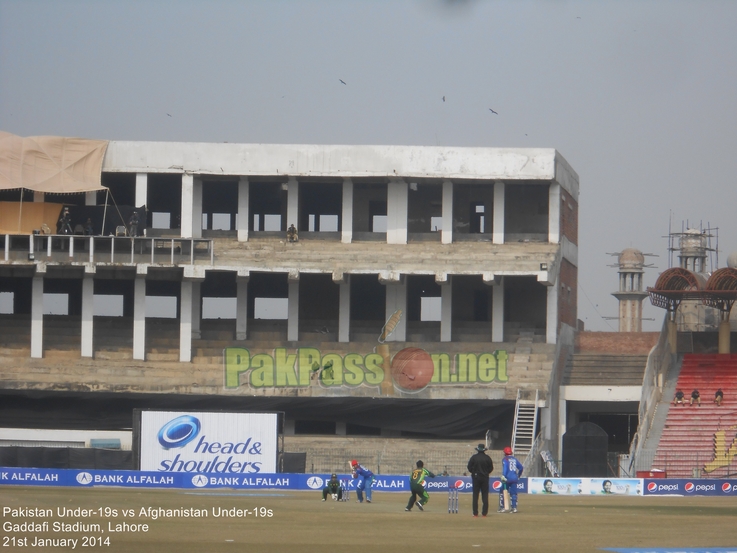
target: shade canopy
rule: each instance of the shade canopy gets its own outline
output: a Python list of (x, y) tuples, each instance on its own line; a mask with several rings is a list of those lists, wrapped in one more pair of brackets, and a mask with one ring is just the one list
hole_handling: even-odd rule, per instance
[(49, 136), (21, 137), (0, 130), (0, 190), (25, 189), (47, 193), (75, 193), (95, 191), (106, 188), (101, 185), (101, 168), (108, 141)]

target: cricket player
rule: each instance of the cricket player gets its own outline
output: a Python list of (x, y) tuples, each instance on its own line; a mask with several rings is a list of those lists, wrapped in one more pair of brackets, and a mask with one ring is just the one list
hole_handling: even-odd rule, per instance
[(331, 476), (330, 480), (327, 481), (325, 486), (322, 491), (322, 501), (326, 501), (328, 494), (332, 495), (334, 500), (340, 501), (342, 498), (342, 490), (340, 482), (337, 477), (337, 476), (334, 472)]
[(504, 500), (503, 493), (507, 489), (510, 497), (510, 513), (517, 513), (517, 483), (523, 471), (523, 466), (512, 454), (512, 449), (506, 446), (503, 451), (504, 457), (502, 460), (502, 473), (501, 480), (503, 484), (499, 494), (499, 512), (505, 512), (504, 507)]
[[(424, 512), (424, 505), (426, 505), (429, 500), (429, 495), (424, 486), (426, 476), (435, 479), (436, 475), (424, 468), (424, 464), (422, 460), (418, 460), (416, 463), (416, 469), (412, 471), (410, 478), (411, 497), (405, 511), (411, 511), (414, 504), (416, 503), (419, 510)], [(420, 499), (416, 500), (419, 495)]]
[(374, 475), (372, 472), (361, 465), (355, 459), (350, 462), (353, 478), (357, 479), (356, 492), (358, 503), (363, 503), (363, 493), (365, 489), (367, 503), (371, 503), (372, 495), (371, 489)]

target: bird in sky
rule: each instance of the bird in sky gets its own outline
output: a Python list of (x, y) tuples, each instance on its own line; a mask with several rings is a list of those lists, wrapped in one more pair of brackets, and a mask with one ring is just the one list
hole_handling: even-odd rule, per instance
[(493, 113), (493, 114), (497, 114), (498, 116), (498, 113), (492, 109), (490, 108), (489, 107), (489, 111)]
[(442, 98), (443, 103), (444, 102), (446, 101), (446, 97), (444, 95)]
[(170, 117), (172, 117), (169, 113), (165, 114)]
[(346, 85), (347, 83), (341, 79), (338, 80), (343, 84)]

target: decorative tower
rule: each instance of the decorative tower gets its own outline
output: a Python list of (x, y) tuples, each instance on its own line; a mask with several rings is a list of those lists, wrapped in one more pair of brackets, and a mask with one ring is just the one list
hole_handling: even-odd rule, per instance
[(611, 255), (618, 255), (619, 279), (619, 291), (612, 294), (619, 300), (619, 332), (642, 332), (642, 302), (649, 294), (643, 290), (644, 254), (635, 248), (628, 248), (617, 254)]

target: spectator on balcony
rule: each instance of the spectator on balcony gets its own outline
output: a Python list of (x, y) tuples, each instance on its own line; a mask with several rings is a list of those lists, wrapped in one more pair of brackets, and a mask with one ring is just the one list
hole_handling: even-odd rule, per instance
[(692, 391), (690, 401), (690, 405), (693, 405), (695, 401), (699, 407), (701, 403), (699, 391), (695, 389), (695, 390)]
[(91, 218), (88, 218), (84, 228), (84, 231), (86, 235), (90, 236), (94, 235), (94, 231), (93, 224), (91, 220)]
[(138, 236), (138, 232), (139, 218), (138, 214), (135, 210), (129, 220), (129, 233), (132, 238)]
[(64, 207), (62, 214), (59, 220), (58, 234), (67, 235), (72, 235), (73, 231), (71, 225), (71, 218), (68, 207)]
[(723, 392), (721, 388), (719, 388), (715, 393), (714, 400), (714, 402), (717, 406), (721, 406), (721, 404), (723, 400)]
[(288, 227), (287, 234), (287, 238), (288, 242), (297, 242), (298, 240), (298, 235), (296, 227), (292, 224)]
[(684, 393), (683, 391), (679, 389), (675, 394), (674, 396), (674, 400), (673, 401), (674, 405), (677, 404), (685, 405)]

